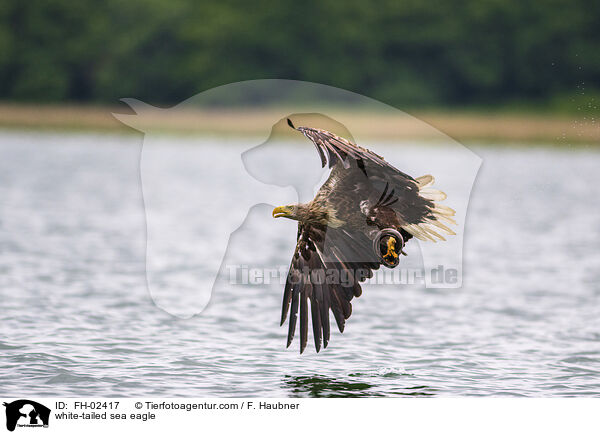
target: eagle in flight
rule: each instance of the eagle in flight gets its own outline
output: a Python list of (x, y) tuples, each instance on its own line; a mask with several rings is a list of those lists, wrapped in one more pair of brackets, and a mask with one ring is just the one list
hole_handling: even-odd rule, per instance
[(316, 147), (323, 167), (328, 164), (330, 175), (311, 202), (277, 207), (272, 211), (273, 218), (284, 217), (298, 221), (297, 243), (286, 280), (283, 297), (281, 326), (290, 313), (287, 343), (288, 348), (294, 337), (298, 315), (300, 320), (300, 353), (307, 345), (309, 305), (316, 351), (320, 352), (321, 344), (326, 348), (330, 337), (330, 309), (341, 333), (352, 311), (351, 300), (362, 293), (361, 284), (382, 265), (392, 268), (398, 265), (405, 242), (414, 237), (423, 241), (445, 240), (442, 234), (456, 234), (446, 225), (455, 223), (454, 210), (437, 202), (446, 199), (445, 193), (431, 188), (435, 178), (430, 175), (413, 178), (395, 168), (378, 155), (326, 130), (296, 126), (288, 119), (288, 125), (310, 139)]

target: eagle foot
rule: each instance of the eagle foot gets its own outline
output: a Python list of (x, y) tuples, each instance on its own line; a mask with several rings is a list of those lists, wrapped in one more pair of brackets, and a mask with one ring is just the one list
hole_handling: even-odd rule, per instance
[(380, 260), (383, 265), (389, 268), (395, 268), (399, 263), (399, 255), (401, 254), (406, 255), (402, 250), (404, 246), (404, 241), (402, 235), (394, 229), (388, 228), (380, 231), (373, 240), (373, 246), (374, 252)]
[(388, 259), (389, 257), (392, 262), (395, 258), (398, 258), (398, 255), (395, 250), (396, 241), (394, 237), (389, 237), (386, 244), (387, 249), (387, 253), (383, 256), (384, 259)]

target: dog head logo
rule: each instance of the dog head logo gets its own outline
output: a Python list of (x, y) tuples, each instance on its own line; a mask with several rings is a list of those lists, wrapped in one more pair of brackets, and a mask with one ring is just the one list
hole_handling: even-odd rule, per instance
[(48, 427), (50, 414), (51, 410), (45, 406), (34, 401), (28, 400), (17, 400), (10, 403), (4, 403), (6, 414), (6, 426), (9, 431), (14, 431), (16, 427)]
[[(298, 103), (293, 97), (317, 95), (329, 97), (348, 106), (379, 112), (377, 119), (386, 119), (379, 129), (394, 140), (394, 150), (403, 149), (391, 163), (417, 176), (431, 171), (452, 202), (450, 206), (456, 210), (457, 236), (433, 248), (426, 243), (420, 244), (422, 263), (425, 284), (429, 287), (460, 287), (462, 283), (462, 256), (463, 226), (472, 185), (482, 160), (463, 146), (424, 122), (401, 111), (358, 94), (318, 84), (283, 80), (258, 80), (231, 84), (206, 91), (168, 109), (161, 109), (133, 99), (124, 99), (135, 114), (113, 114), (119, 121), (144, 133), (140, 162), (140, 172), (147, 227), (146, 274), (150, 294), (156, 305), (171, 314), (185, 318), (200, 313), (207, 306), (219, 276), (225, 276), (228, 263), (247, 264), (257, 256), (257, 246), (269, 245), (268, 240), (260, 238), (260, 231), (252, 230), (247, 245), (235, 246), (235, 234), (249, 229), (251, 212), (256, 212), (258, 204), (268, 204), (260, 221), (272, 224), (270, 210), (273, 206), (307, 201), (311, 199), (326, 175), (311, 144), (304, 141), (298, 146), (286, 142), (302, 140), (287, 124), (286, 119), (291, 116), (299, 124), (327, 129), (378, 151), (370, 137), (361, 137), (359, 125), (369, 121), (347, 110), (323, 114), (323, 101), (302, 105), (302, 113), (289, 112)], [(165, 129), (182, 131), (195, 126), (200, 130), (228, 133), (237, 132), (238, 136), (182, 136), (177, 146), (163, 133)], [(428, 271), (437, 269), (441, 263), (444, 269), (458, 270), (456, 277), (452, 282), (435, 282)], [(241, 96), (267, 104), (268, 110), (255, 111), (252, 106), (218, 105), (237, 100)], [(403, 143), (401, 138), (412, 135), (425, 137), (436, 146), (425, 146)], [(227, 115), (235, 110), (243, 110), (243, 115)]]

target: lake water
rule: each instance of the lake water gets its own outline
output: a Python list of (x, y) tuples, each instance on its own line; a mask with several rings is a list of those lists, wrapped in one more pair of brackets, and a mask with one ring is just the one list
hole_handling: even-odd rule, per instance
[[(472, 147), (484, 159), (470, 202), (464, 248), (464, 283), (461, 289), (426, 289), (418, 285), (364, 285), (363, 296), (353, 302), (354, 312), (343, 335), (332, 328), (330, 346), (316, 355), (311, 342), (303, 355), (298, 354), (297, 341), (285, 350), (286, 329), (278, 327), (282, 288), (279, 283), (252, 285), (219, 283), (206, 310), (190, 318), (181, 318), (158, 308), (149, 294), (145, 272), (146, 224), (140, 179), (141, 137), (85, 134), (2, 132), (0, 136), (0, 393), (6, 396), (28, 395), (133, 397), (154, 395), (199, 397), (246, 396), (274, 397), (345, 396), (600, 396), (600, 207), (598, 199), (600, 155), (598, 151), (516, 147)], [(235, 236), (253, 241), (252, 227), (261, 227), (272, 236), (269, 242), (249, 243), (255, 263), (265, 267), (288, 264), (295, 235), (293, 224), (271, 219), (268, 206), (259, 206), (253, 211), (252, 224)], [(384, 145), (384, 154), (388, 160), (401, 161), (404, 150), (401, 146)], [(239, 145), (216, 139), (207, 146), (216, 153)], [(189, 146), (185, 139), (171, 139), (168, 145), (174, 152)], [(188, 246), (190, 251), (211, 249), (214, 239)], [(218, 186), (224, 197), (235, 184)], [(290, 158), (305, 151), (290, 147)], [(199, 280), (193, 283), (202, 288), (211, 282)], [(177, 286), (162, 288), (178, 295)]]

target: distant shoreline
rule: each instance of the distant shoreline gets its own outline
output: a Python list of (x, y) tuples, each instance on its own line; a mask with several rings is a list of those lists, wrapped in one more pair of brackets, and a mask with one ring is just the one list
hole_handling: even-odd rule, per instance
[[(600, 145), (600, 120), (548, 114), (514, 113), (479, 113), (460, 111), (441, 110), (435, 111), (410, 112), (412, 116), (424, 121), (443, 133), (459, 141), (503, 143), (517, 142), (540, 143), (559, 146), (582, 144)], [(116, 107), (61, 105), (35, 105), (0, 103), (0, 129), (60, 130), (65, 131), (98, 131), (122, 133), (135, 132), (113, 117), (112, 113), (128, 113), (124, 106)], [(273, 118), (274, 110), (265, 107), (251, 110), (188, 110), (182, 116), (151, 119), (152, 126), (166, 133), (233, 135), (238, 136), (263, 134), (264, 120)], [(417, 128), (410, 121), (405, 125), (397, 125), (397, 120), (393, 128), (389, 128), (391, 116), (387, 113), (369, 112), (339, 108), (322, 111), (333, 117), (340, 112), (352, 121), (352, 129), (365, 137), (384, 140), (428, 140), (435, 139), (429, 128)]]

